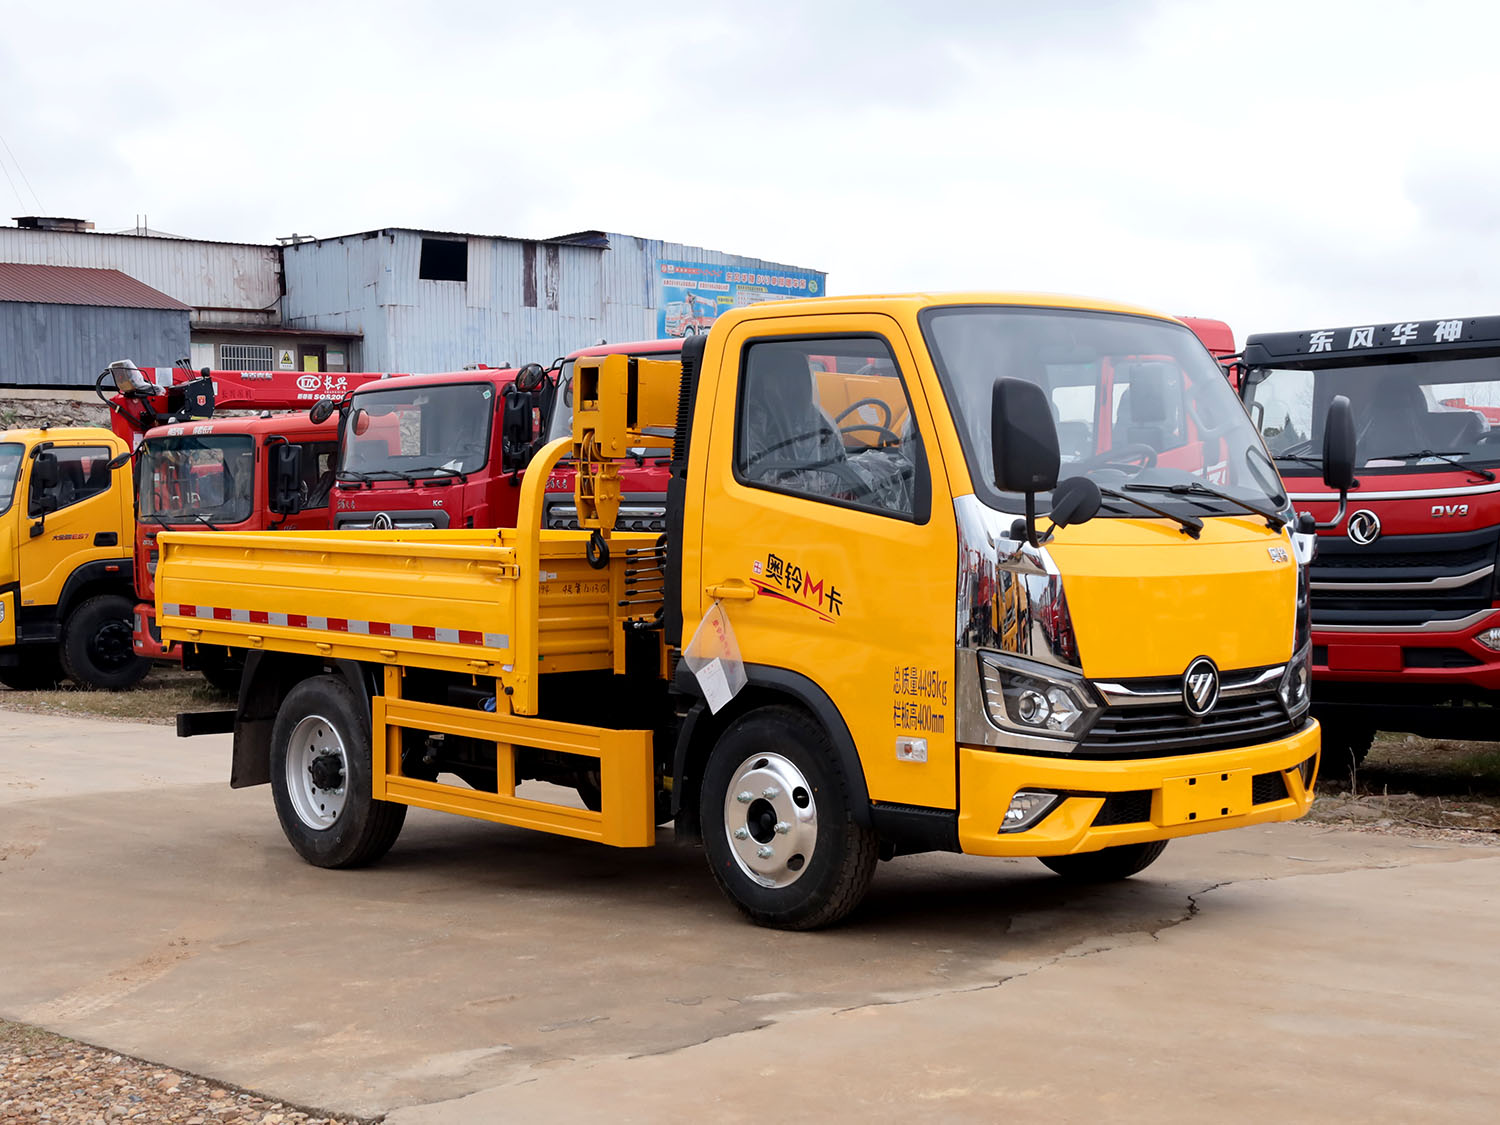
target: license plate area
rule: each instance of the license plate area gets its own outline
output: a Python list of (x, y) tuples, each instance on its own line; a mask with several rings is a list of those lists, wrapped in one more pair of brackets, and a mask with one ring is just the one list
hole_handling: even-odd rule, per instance
[(1249, 768), (1184, 776), (1165, 779), (1161, 792), (1160, 825), (1167, 826), (1202, 822), (1249, 813), (1252, 807), (1252, 777)]

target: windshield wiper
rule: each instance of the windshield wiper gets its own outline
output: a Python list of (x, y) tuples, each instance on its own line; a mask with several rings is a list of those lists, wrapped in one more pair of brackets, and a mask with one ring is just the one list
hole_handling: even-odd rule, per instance
[(1175, 484), (1139, 483), (1122, 485), (1124, 489), (1186, 495), (1211, 496), (1240, 508), (1264, 519), (1271, 530), (1280, 531), (1287, 521), (1281, 515), (1236, 497), (1231, 494), (1198, 481)]
[(1154, 514), (1178, 523), (1185, 533), (1195, 539), (1199, 538), (1204, 525), (1202, 520), (1196, 517), (1171, 512), (1148, 503), (1138, 498), (1119, 491), (1101, 486), (1099, 490), (1101, 495), (1126, 501)]
[(461, 483), (467, 483), (467, 474), (444, 465), (440, 466), (423, 467), (405, 471), (402, 475), (410, 484), (423, 477), (445, 475), (456, 478)]
[(194, 519), (206, 526), (211, 530), (219, 532), (220, 528), (211, 522), (205, 514), (196, 513), (190, 513)]
[(1273, 459), (1278, 461), (1283, 460), (1288, 460), (1315, 467), (1321, 467), (1322, 463), (1321, 458), (1283, 453), (1273, 455)]
[[(1370, 461), (1383, 460), (1405, 460), (1419, 458), (1433, 458), (1449, 463), (1489, 482), (1494, 482), (1497, 478), (1495, 473), (1489, 470), (1470, 466), (1445, 453), (1439, 453), (1429, 449), (1401, 454), (1389, 454), (1365, 459), (1367, 466)], [(1451, 453), (1461, 453), (1466, 451), (1458, 450)]]
[(374, 470), (367, 472), (348, 470), (338, 470), (335, 475), (338, 481), (352, 481), (365, 485), (379, 479), (393, 480), (403, 478), (404, 474), (391, 470)]

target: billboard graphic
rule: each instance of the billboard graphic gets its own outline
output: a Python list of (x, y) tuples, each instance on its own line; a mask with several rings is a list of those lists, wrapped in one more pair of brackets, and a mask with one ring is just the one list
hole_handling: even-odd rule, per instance
[(658, 338), (685, 337), (705, 332), (717, 317), (727, 309), (773, 300), (824, 295), (824, 273), (789, 270), (764, 270), (663, 259), (657, 259)]

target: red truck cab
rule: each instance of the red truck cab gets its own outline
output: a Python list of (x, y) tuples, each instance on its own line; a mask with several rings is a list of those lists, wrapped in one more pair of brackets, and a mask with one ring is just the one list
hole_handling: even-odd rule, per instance
[[(1310, 576), (1315, 713), (1323, 723), (1325, 764), (1344, 771), (1361, 761), (1377, 729), (1432, 736), (1495, 739), (1500, 695), (1500, 591), (1496, 590), (1500, 532), (1500, 317), (1478, 317), (1251, 335), (1243, 352), (1242, 396), (1285, 481), (1291, 501), (1320, 522)], [(1348, 398), (1356, 425), (1356, 480), (1345, 511), (1320, 480), (1323, 428), (1328, 406), (1338, 395)]]
[(135, 574), (137, 603), (133, 643), (136, 654), (154, 659), (176, 658), (162, 644), (154, 617), (154, 579), (158, 554), (156, 536), (160, 531), (210, 528), (224, 531), (313, 530), (330, 526), (329, 503), (337, 450), (337, 422), (313, 423), (305, 412), (257, 417), (191, 421), (157, 427), (146, 433), (137, 452)]

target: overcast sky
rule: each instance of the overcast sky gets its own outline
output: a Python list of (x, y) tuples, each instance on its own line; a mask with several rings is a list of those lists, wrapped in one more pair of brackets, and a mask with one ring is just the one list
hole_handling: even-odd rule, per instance
[(827, 270), (830, 293), (969, 288), (1035, 289), (1100, 295), (1231, 322), (1239, 339), (1251, 331), (1500, 312), (1500, 151), (1493, 114), (1500, 103), (1500, 6), (1488, 3), (1162, 2), (951, 0), (943, 3), (461, 2), (257, 3), (0, 2), (0, 213), (87, 217), (105, 231), (129, 227), (144, 213), (154, 228), (198, 238), (265, 242), (295, 232), (323, 237), (391, 225), (539, 238), (588, 228), (638, 234)]

